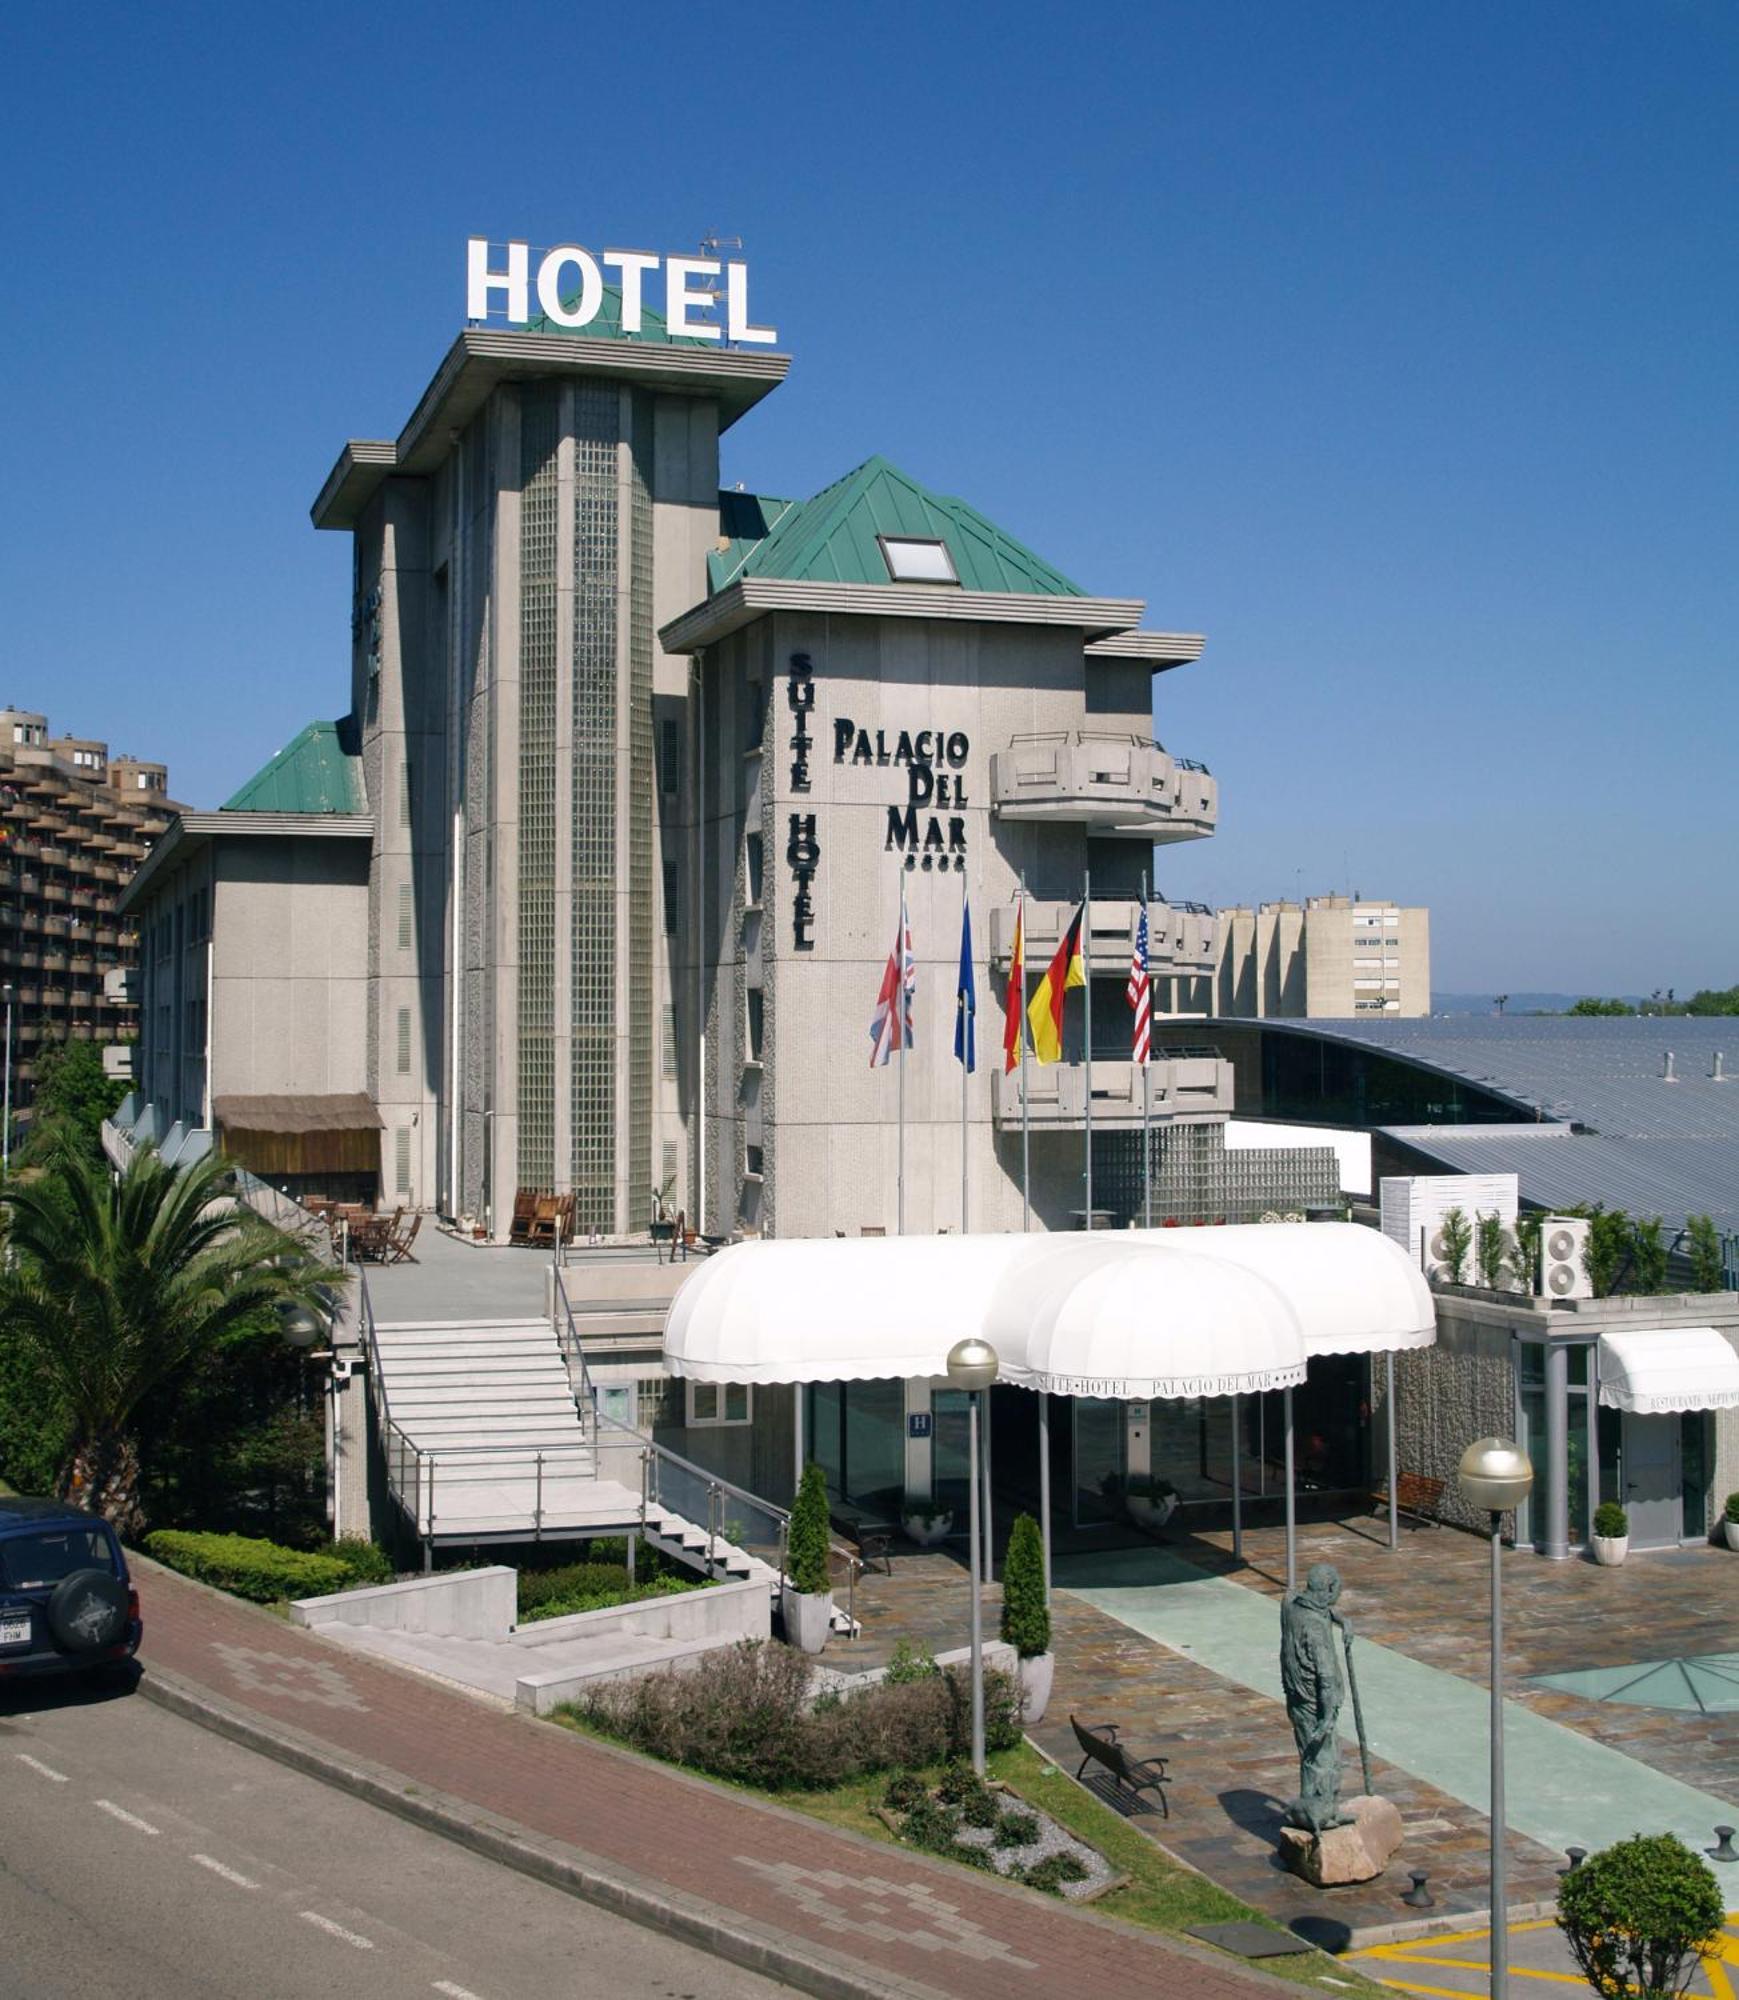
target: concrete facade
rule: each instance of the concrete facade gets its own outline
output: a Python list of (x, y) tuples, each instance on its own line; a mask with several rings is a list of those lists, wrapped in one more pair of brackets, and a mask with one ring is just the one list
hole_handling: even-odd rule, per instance
[(1337, 895), (1219, 910), (1218, 960), (1213, 977), (1186, 990), (1194, 1009), (1228, 1018), (1350, 1018), (1367, 1013), (1420, 1018), (1430, 1014), (1429, 913), (1427, 909)]

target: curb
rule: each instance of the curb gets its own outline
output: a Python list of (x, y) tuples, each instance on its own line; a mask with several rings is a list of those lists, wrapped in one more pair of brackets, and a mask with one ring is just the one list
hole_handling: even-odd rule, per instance
[[(1484, 1905), (1459, 1911), (1445, 1911), (1437, 1916), (1352, 1931), (1342, 1956), (1381, 1946), (1419, 1941), (1448, 1932), (1490, 1930), (1490, 1911)], [(1557, 1905), (1553, 1900), (1506, 1905), (1506, 1928), (1554, 1916)]]
[(937, 1988), (891, 1976), (872, 1976), (845, 1956), (675, 1889), (655, 1889), (583, 1850), (549, 1839), (442, 1793), (416, 1787), (385, 1767), (339, 1756), (287, 1725), (269, 1725), (164, 1669), (148, 1669), (138, 1683), (138, 1693), (167, 1710), (516, 1871), (755, 1973), (776, 1979), (818, 2000), (948, 2000)]

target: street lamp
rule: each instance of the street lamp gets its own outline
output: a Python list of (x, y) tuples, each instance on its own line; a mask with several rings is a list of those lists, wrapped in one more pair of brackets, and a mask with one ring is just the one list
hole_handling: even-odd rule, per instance
[(1491, 1879), (1490, 2000), (1507, 2000), (1507, 1957), (1502, 1683), (1501, 1523), (1503, 1513), (1519, 1506), (1527, 1497), (1533, 1482), (1533, 1468), (1526, 1452), (1509, 1440), (1489, 1436), (1473, 1443), (1465, 1450), (1458, 1465), (1458, 1484), (1466, 1503), (1489, 1514), (1491, 1564), (1490, 1875)]
[(995, 1349), (982, 1339), (970, 1337), (957, 1343), (947, 1355), (946, 1372), (950, 1385), (967, 1393), (969, 1448), (969, 1567), (971, 1598), (970, 1638), (971, 1646), (971, 1755), (974, 1770), (982, 1776), (985, 1768), (985, 1745), (980, 1567), (979, 1484), (979, 1392), (987, 1390), (997, 1377), (999, 1362)]
[(316, 1345), (325, 1331), (323, 1323), (313, 1311), (304, 1305), (298, 1303), (282, 1308), (280, 1312), (280, 1335), (288, 1346), (300, 1352), (306, 1352)]

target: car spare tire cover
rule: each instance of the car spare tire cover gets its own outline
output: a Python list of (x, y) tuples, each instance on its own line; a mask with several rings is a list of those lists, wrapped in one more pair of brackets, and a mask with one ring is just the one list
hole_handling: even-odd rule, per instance
[(56, 1586), (46, 1611), (51, 1630), (59, 1644), (73, 1652), (93, 1652), (114, 1646), (124, 1639), (127, 1621), (128, 1595), (126, 1586), (113, 1575), (94, 1567), (71, 1572)]

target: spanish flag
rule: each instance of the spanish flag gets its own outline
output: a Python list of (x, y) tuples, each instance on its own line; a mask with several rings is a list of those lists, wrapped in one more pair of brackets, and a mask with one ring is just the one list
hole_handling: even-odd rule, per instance
[(1058, 949), (1027, 1010), (1035, 1057), (1042, 1064), (1061, 1060), (1065, 995), (1069, 989), (1085, 987), (1086, 979), (1082, 953), (1084, 905), (1077, 908)]
[(1010, 972), (1005, 1001), (1004, 1073), (1011, 1073), (1023, 1059), (1024, 1037), (1022, 1019), (1025, 1001), (1024, 916), (1024, 892), (1018, 903)]

